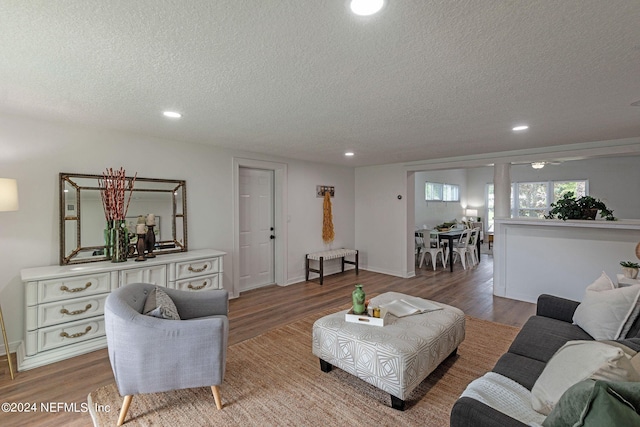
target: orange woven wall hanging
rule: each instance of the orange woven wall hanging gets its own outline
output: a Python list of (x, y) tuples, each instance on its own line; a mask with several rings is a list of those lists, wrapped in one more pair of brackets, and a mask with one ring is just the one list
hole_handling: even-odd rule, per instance
[(323, 212), (323, 222), (322, 237), (325, 244), (329, 244), (333, 241), (335, 236), (332, 218), (332, 212), (331, 199), (328, 191), (324, 193)]

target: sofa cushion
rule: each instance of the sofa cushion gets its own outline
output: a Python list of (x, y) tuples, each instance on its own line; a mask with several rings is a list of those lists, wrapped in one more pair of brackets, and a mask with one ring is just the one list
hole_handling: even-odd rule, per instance
[(601, 275), (592, 283), (586, 288), (588, 289), (598, 291), (615, 289), (617, 286), (609, 277), (604, 270)]
[[(640, 295), (640, 286), (636, 285), (620, 288), (615, 288), (606, 284), (603, 279), (599, 279), (587, 288), (582, 301), (574, 313), (573, 321), (597, 340), (618, 339), (633, 312)], [(627, 331), (631, 329), (632, 323), (628, 327)]]
[(625, 353), (620, 347), (601, 342), (592, 341), (571, 341), (567, 343), (553, 356), (532, 388), (532, 405), (535, 410), (546, 415), (550, 413), (564, 392), (568, 390), (572, 385), (589, 378), (613, 381), (640, 381), (640, 375), (635, 371)]
[(567, 341), (576, 340), (590, 340), (593, 338), (579, 327), (563, 321), (540, 316), (532, 316), (525, 324), (509, 348), (509, 352), (527, 357), (543, 362), (548, 362), (558, 349), (564, 345)]
[(612, 382), (585, 380), (574, 385), (563, 394), (558, 403), (541, 425), (545, 427), (601, 426), (625, 426), (640, 425), (640, 416), (637, 411), (640, 406), (640, 382)]
[(502, 355), (492, 370), (493, 371), (511, 379), (517, 382), (529, 390), (531, 390), (537, 379), (543, 371), (546, 364), (543, 362), (520, 355), (508, 352)]

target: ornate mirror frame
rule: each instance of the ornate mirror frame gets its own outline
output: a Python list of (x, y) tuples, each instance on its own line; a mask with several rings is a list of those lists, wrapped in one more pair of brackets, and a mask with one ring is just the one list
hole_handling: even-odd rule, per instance
[[(104, 231), (106, 224), (98, 180), (104, 178), (100, 175), (60, 173), (59, 177), (60, 227), (60, 265), (87, 263), (110, 260), (105, 254), (105, 242)], [(156, 217), (156, 242), (154, 251), (156, 255), (187, 251), (187, 203), (186, 180), (170, 180), (136, 177), (126, 220), (133, 239), (137, 239), (135, 228), (138, 216), (154, 213)], [(130, 240), (129, 258), (134, 256), (135, 240)], [(127, 177), (129, 184), (134, 177)]]

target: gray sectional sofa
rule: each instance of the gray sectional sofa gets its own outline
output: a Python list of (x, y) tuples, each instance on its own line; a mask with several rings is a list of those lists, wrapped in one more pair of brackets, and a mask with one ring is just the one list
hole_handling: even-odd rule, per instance
[[(509, 378), (531, 390), (549, 360), (568, 340), (594, 340), (591, 336), (572, 322), (573, 314), (580, 303), (551, 295), (542, 295), (538, 298), (536, 315), (529, 318), (505, 354), (500, 358), (493, 369), (494, 372)], [(450, 427), (527, 427), (525, 424), (498, 411), (474, 399), (462, 396), (453, 406), (450, 417)], [(618, 341), (636, 351), (640, 351), (640, 316), (638, 316), (624, 339)]]

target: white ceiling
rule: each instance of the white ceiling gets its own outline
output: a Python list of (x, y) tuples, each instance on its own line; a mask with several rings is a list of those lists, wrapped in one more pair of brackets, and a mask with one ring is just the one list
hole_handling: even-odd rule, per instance
[[(349, 14), (347, 0), (68, 0), (3, 0), (0, 4), (0, 110), (4, 112), (185, 141), (307, 160), (355, 166), (410, 161), (640, 136), (640, 108), (629, 105), (640, 100), (640, 0), (390, 0), (382, 13), (366, 19)], [(177, 122), (160, 116), (164, 109), (180, 110), (185, 116)], [(532, 127), (524, 133), (513, 133), (510, 128), (525, 122)], [(352, 159), (342, 156), (347, 149), (357, 153)]]

